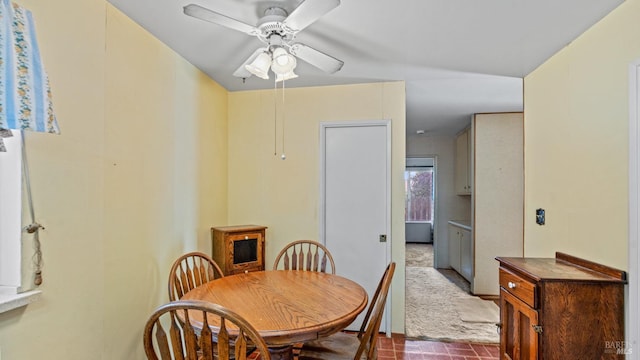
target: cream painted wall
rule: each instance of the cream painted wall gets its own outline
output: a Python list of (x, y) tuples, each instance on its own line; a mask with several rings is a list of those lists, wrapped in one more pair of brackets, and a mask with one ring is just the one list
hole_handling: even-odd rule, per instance
[[(111, 210), (105, 213), (105, 243), (104, 247), (105, 273), (105, 311), (105, 332), (106, 344), (116, 345), (107, 347), (106, 358), (122, 359), (139, 350), (141, 329), (136, 326), (122, 328), (125, 323), (141, 324), (145, 322), (151, 310), (167, 300), (166, 289), (168, 270), (173, 260), (183, 253), (196, 249), (210, 253), (210, 228), (213, 223), (226, 220), (226, 91), (116, 10), (108, 7), (107, 34), (105, 152), (105, 208)], [(123, 295), (128, 299), (124, 310), (121, 301)], [(123, 267), (119, 264), (131, 264), (133, 268)]]
[[(62, 131), (61, 135), (25, 133), (36, 219), (46, 227), (41, 233), (42, 249), (44, 258), (42, 294), (41, 300), (26, 307), (0, 314), (0, 345), (3, 359), (83, 359), (95, 349), (100, 353), (103, 346), (103, 304), (104, 286), (102, 219), (103, 214), (102, 147), (105, 139), (101, 132), (104, 122), (104, 57), (104, 1), (62, 0), (58, 2), (28, 0), (17, 2), (33, 12), (42, 57), (52, 85), (54, 106)], [(25, 254), (23, 262), (29, 275), (24, 281), (24, 288), (31, 287), (31, 254)], [(32, 239), (24, 235), (23, 240), (26, 251), (32, 251)]]
[(0, 315), (0, 348), (5, 359), (143, 359), (142, 328), (152, 310), (168, 299), (166, 285), (168, 268), (180, 253), (195, 249), (210, 251), (209, 226), (227, 221), (227, 92), (103, 0), (63, 0), (55, 2), (26, 0), (19, 3), (33, 11), (43, 59), (50, 76), (56, 112), (62, 131), (61, 135), (26, 134), (37, 218), (46, 228), (42, 235), (44, 259), (44, 279), (42, 301)]
[[(525, 107), (525, 256), (553, 256), (555, 251), (561, 251), (623, 269), (628, 269), (627, 251), (628, 247), (628, 64), (640, 56), (640, 21), (640, 0), (627, 0), (606, 17), (525, 78), (524, 101)], [(535, 208), (546, 208), (546, 226), (535, 225)]]
[[(296, 239), (318, 239), (319, 233), (319, 134), (320, 122), (326, 121), (392, 119), (392, 260), (398, 262), (391, 293), (392, 309), (392, 332), (404, 333), (404, 197), (403, 178), (405, 159), (405, 95), (403, 82), (305, 88), (291, 88), (286, 90), (285, 105), (278, 104), (276, 140), (275, 145), (277, 150), (274, 156), (274, 90), (235, 92), (229, 94), (229, 158), (234, 160), (229, 162), (229, 225), (240, 224), (255, 224), (267, 226), (266, 245), (267, 268), (272, 267), (275, 256), (284, 245)], [(280, 160), (283, 114), (284, 118), (286, 160)], [(281, 102), (281, 92), (277, 99)]]

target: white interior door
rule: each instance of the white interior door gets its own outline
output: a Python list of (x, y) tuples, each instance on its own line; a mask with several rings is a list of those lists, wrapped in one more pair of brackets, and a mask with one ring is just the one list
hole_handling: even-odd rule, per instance
[[(389, 261), (390, 225), (390, 121), (345, 122), (321, 124), (321, 230), (320, 239), (331, 252), (336, 264), (336, 273), (360, 284), (366, 289), (371, 299)], [(347, 329), (358, 330), (362, 322), (363, 314)], [(381, 330), (386, 331), (388, 322), (383, 319)]]

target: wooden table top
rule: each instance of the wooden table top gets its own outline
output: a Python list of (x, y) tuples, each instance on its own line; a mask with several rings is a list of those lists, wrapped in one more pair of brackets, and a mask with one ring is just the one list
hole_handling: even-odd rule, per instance
[(232, 310), (248, 320), (261, 334), (269, 346), (284, 346), (311, 340), (337, 332), (349, 325), (366, 306), (368, 300), (366, 291), (358, 284), (341, 276), (317, 272), (277, 270), (252, 272), (228, 276), (211, 281), (188, 292), (180, 299), (185, 300), (203, 300), (219, 304)]

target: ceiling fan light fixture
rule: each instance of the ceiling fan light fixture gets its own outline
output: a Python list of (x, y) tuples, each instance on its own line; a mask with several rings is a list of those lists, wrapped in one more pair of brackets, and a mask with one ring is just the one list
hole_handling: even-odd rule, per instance
[(247, 70), (254, 75), (259, 77), (263, 79), (269, 79), (268, 71), (271, 64), (271, 58), (269, 54), (265, 52), (261, 52), (250, 64), (245, 65), (246, 70)]
[(279, 65), (284, 66), (286, 66), (290, 60), (287, 55), (289, 55), (285, 49), (281, 47), (277, 47), (273, 52), (273, 58), (275, 62)]
[(276, 74), (276, 82), (281, 82), (281, 81), (293, 79), (298, 77), (298, 75), (293, 72), (293, 70), (290, 70), (292, 71), (283, 74)]
[(271, 65), (271, 69), (275, 74), (280, 75), (291, 73), (293, 74), (293, 71), (297, 65), (297, 61), (295, 57), (288, 53), (285, 49), (281, 47), (277, 47), (273, 52), (273, 60)]
[(289, 11), (280, 4), (275, 4), (267, 7), (255, 26), (250, 25), (226, 15), (195, 4), (187, 4), (183, 9), (186, 15), (256, 37), (268, 47), (255, 50), (232, 75), (244, 79), (253, 75), (267, 80), (269, 69), (277, 74), (290, 76), (296, 66), (297, 58), (330, 74), (334, 73), (342, 68), (344, 62), (304, 44), (293, 42), (299, 32), (313, 23), (330, 11), (340, 5), (341, 0), (302, 0), (293, 10)]

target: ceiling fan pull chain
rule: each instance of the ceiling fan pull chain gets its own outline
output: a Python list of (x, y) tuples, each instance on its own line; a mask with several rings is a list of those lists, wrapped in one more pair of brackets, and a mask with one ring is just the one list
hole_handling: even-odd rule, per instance
[(283, 106), (282, 115), (283, 119), (282, 120), (282, 152), (281, 159), (284, 160), (286, 159), (285, 150), (285, 119), (286, 115), (285, 98), (285, 80), (283, 80), (282, 83), (282, 102)]
[(277, 81), (278, 80), (274, 79), (274, 96), (273, 94), (274, 102), (274, 156), (277, 156)]

